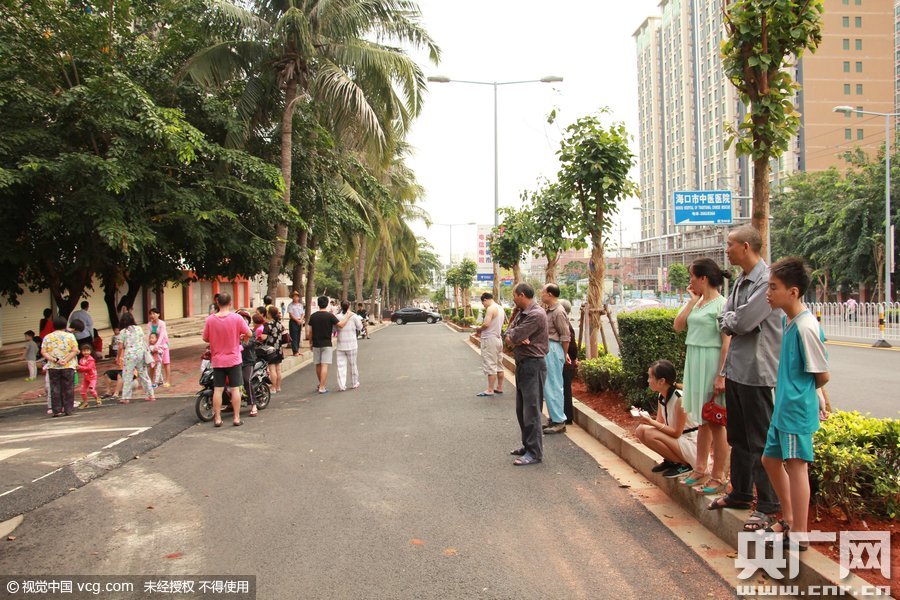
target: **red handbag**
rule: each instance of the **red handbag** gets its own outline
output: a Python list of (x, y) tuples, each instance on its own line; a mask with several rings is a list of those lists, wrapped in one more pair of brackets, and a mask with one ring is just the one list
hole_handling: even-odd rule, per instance
[(702, 416), (703, 420), (709, 423), (724, 426), (727, 424), (727, 416), (725, 407), (718, 405), (715, 400), (718, 395), (714, 394), (702, 407)]

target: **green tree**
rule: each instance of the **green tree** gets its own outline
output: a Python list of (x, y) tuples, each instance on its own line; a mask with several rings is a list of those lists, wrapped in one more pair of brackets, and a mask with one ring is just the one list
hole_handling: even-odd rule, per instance
[(679, 295), (679, 303), (683, 297), (683, 293), (687, 288), (690, 281), (690, 274), (687, 267), (683, 264), (677, 263), (669, 266), (668, 269), (668, 282), (670, 289), (677, 291)]
[(532, 233), (532, 243), (547, 259), (545, 283), (557, 282), (557, 266), (560, 253), (570, 249), (587, 247), (583, 237), (576, 235), (582, 231), (579, 225), (580, 216), (570, 196), (565, 193), (558, 184), (545, 182), (535, 193), (523, 192), (522, 198), (527, 208), (527, 215)]
[[(395, 43), (425, 49), (434, 64), (439, 60), (439, 49), (419, 23), (420, 12), (414, 3), (385, 0), (311, 0), (303, 3), (292, 0), (257, 0), (255, 13), (234, 2), (212, 2), (210, 12), (200, 18), (216, 23), (220, 38), (190, 59), (185, 72), (206, 87), (228, 85), (237, 80), (247, 79), (246, 89), (238, 105), (246, 127), (229, 135), (232, 144), (240, 144), (254, 132), (265, 134), (272, 130), (273, 101), (280, 112), (280, 159), (282, 176), (285, 182), (284, 204), (291, 205), (293, 115), (297, 104), (311, 99), (332, 131), (342, 140), (354, 140), (383, 156), (390, 155), (395, 136), (402, 135), (421, 108), (425, 79), (420, 67)], [(288, 222), (280, 222), (276, 228), (275, 247), (268, 267), (269, 294), (273, 293), (282, 269), (288, 235)]]
[(736, 141), (737, 155), (750, 156), (754, 165), (752, 223), (764, 241), (763, 256), (767, 255), (767, 234), (769, 226), (769, 183), (770, 159), (780, 157), (800, 129), (800, 116), (794, 106), (794, 97), (799, 87), (794, 81), (788, 69), (801, 58), (806, 50), (815, 51), (822, 38), (821, 16), (824, 10), (823, 0), (734, 0), (725, 2), (724, 18), (727, 37), (722, 45), (723, 66), (726, 75), (737, 89), (741, 100), (751, 108), (736, 130), (732, 129), (731, 141)]
[(586, 264), (578, 260), (573, 260), (565, 264), (562, 270), (562, 274), (565, 281), (569, 283), (574, 283), (581, 279), (586, 278), (589, 272)]
[(527, 209), (519, 209), (504, 207), (499, 209), (502, 220), (501, 224), (493, 229), (489, 242), (489, 246), (492, 257), (501, 268), (513, 270), (514, 286), (522, 281), (520, 263), (531, 248), (533, 243), (533, 231)]
[(470, 293), (470, 288), (477, 275), (478, 270), (475, 262), (469, 259), (463, 259), (457, 267), (458, 271), (458, 277), (457, 282), (461, 291), (462, 299), (464, 302), (464, 313), (466, 317), (472, 316), (471, 302), (469, 297)]
[[(602, 124), (598, 115), (591, 115), (579, 119), (567, 128), (558, 154), (561, 165), (559, 176), (560, 187), (575, 200), (580, 219), (579, 237), (591, 237), (592, 251), (589, 266), (589, 287), (587, 297), (589, 311), (590, 341), (588, 346), (589, 358), (595, 356), (599, 332), (605, 267), (605, 248), (612, 225), (611, 217), (618, 211), (618, 203), (635, 192), (636, 186), (628, 175), (634, 163), (634, 156), (628, 146), (629, 137), (623, 123), (617, 123), (607, 127)], [(608, 112), (605, 108), (600, 114)]]

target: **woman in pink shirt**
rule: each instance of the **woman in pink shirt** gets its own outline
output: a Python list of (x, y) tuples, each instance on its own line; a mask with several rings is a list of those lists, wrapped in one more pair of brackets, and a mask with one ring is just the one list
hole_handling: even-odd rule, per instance
[(217, 300), (218, 311), (208, 316), (205, 323), (202, 338), (209, 344), (210, 348), (214, 387), (213, 396), (214, 422), (215, 427), (222, 427), (221, 413), (222, 397), (226, 384), (230, 387), (231, 401), (234, 419), (233, 426), (239, 426), (243, 424), (240, 418), (241, 388), (243, 384), (242, 369), (241, 340), (249, 338), (251, 332), (244, 319), (239, 315), (231, 311), (231, 296), (226, 293), (219, 293)]

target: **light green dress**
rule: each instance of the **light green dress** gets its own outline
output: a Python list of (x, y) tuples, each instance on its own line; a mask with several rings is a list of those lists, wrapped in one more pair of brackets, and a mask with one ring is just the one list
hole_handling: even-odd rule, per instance
[(711, 398), (715, 378), (718, 374), (722, 341), (717, 319), (725, 303), (725, 297), (721, 295), (715, 299), (699, 308), (695, 307), (687, 317), (686, 355), (684, 376), (683, 407), (694, 423), (702, 423), (702, 406)]

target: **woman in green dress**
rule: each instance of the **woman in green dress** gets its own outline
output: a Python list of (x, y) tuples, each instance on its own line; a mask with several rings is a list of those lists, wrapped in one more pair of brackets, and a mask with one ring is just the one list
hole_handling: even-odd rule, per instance
[[(674, 322), (674, 329), (679, 332), (687, 330), (686, 343), (687, 349), (684, 373), (683, 407), (694, 422), (701, 423), (697, 438), (697, 456), (694, 470), (683, 481), (701, 494), (724, 493), (727, 484), (726, 473), (730, 450), (725, 426), (705, 421), (702, 416), (702, 406), (714, 396), (722, 396), (718, 401), (724, 403), (725, 378), (721, 375), (731, 338), (720, 331), (717, 320), (726, 300), (718, 291), (727, 275), (716, 262), (708, 258), (699, 258), (690, 265), (690, 284), (688, 288), (691, 298), (678, 314)], [(713, 454), (713, 464), (711, 476), (708, 467), (711, 447)]]

